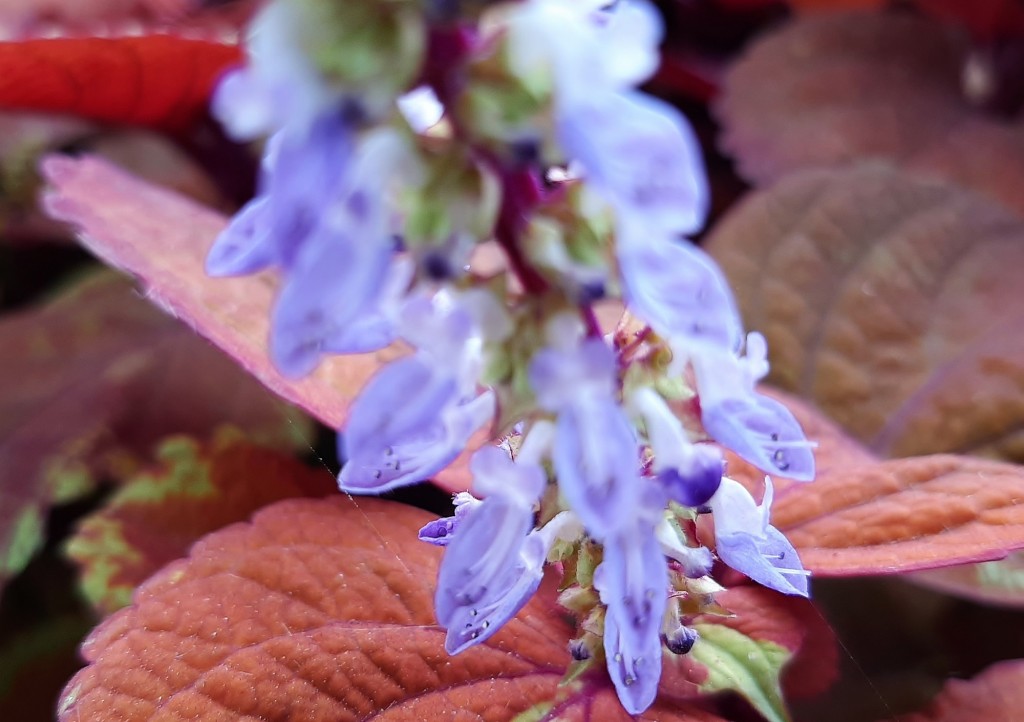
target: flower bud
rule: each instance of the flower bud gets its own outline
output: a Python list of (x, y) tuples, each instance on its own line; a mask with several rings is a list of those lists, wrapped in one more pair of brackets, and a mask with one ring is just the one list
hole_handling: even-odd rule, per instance
[(684, 655), (689, 653), (695, 643), (699, 638), (698, 632), (691, 628), (680, 625), (677, 629), (669, 633), (663, 635), (663, 642), (668, 650), (674, 654), (679, 655)]

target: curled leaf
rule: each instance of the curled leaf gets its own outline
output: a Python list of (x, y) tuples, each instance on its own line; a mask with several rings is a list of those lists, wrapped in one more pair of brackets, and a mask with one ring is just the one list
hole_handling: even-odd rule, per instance
[[(427, 513), (391, 502), (337, 497), (325, 500), (288, 500), (262, 510), (251, 524), (239, 524), (206, 537), (193, 547), (190, 558), (171, 564), (137, 590), (133, 606), (112, 615), (87, 639), (82, 652), (90, 664), (70, 681), (58, 710), (61, 722), (117, 716), (122, 720), (259, 718), (269, 722), (382, 720), (398, 722), (444, 719), (509, 721), (517, 719), (570, 719), (621, 722), (631, 719), (621, 708), (607, 679), (585, 675), (565, 687), (558, 687), (568, 663), (569, 629), (554, 607), (555, 586), (549, 583), (512, 621), (485, 643), (451, 658), (443, 649), (445, 630), (436, 624), (431, 603), (440, 550), (415, 541), (416, 531), (430, 518)], [(686, 704), (662, 702), (640, 717), (653, 722), (722, 722), (716, 717)]]
[(1019, 121), (1005, 122), (989, 117), (971, 105), (961, 87), (961, 67), (968, 49), (964, 38), (934, 21), (908, 14), (866, 13), (830, 13), (802, 18), (759, 40), (727, 75), (716, 111), (725, 126), (722, 147), (737, 159), (742, 175), (758, 184), (766, 184), (801, 169), (833, 167), (871, 159), (883, 160), (902, 169), (952, 181), (988, 195), (1024, 214), (1024, 126)]
[(133, 590), (163, 565), (185, 554), (192, 543), (205, 534), (237, 521), (245, 521), (251, 513), (274, 501), (298, 496), (323, 496), (337, 491), (334, 477), (326, 468), (312, 469), (290, 455), (246, 442), (238, 433), (221, 433), (211, 444), (202, 445), (184, 436), (165, 441), (157, 452), (158, 465), (130, 478), (99, 511), (84, 519), (66, 547), (66, 554), (80, 566), (82, 589), (87, 599), (102, 613), (110, 613), (130, 603)]
[(1024, 290), (1018, 271), (1024, 264), (1024, 222), (995, 205), (952, 186), (928, 182), (875, 164), (850, 168), (797, 174), (752, 195), (717, 226), (708, 245), (730, 279), (747, 326), (764, 332), (772, 352), (770, 382), (812, 400), (829, 416), (883, 457), (954, 452), (1024, 460), (1020, 434), (1024, 419)]

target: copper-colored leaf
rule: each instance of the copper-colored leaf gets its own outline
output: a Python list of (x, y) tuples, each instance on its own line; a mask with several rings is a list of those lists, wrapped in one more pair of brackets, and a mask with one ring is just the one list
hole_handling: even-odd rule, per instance
[(186, 129), (205, 111), (215, 83), (227, 67), (240, 62), (241, 56), (238, 46), (166, 35), (153, 35), (141, 37), (105, 38), (63, 38), (0, 43), (0, 109), (67, 114), (98, 121), (178, 131)]
[[(44, 173), (53, 187), (44, 201), (50, 214), (82, 229), (82, 243), (108, 263), (138, 276), (147, 288), (147, 296), (214, 342), (269, 388), (335, 429), (340, 427), (355, 396), (378, 367), (398, 354), (393, 347), (377, 353), (328, 358), (313, 375), (297, 381), (283, 377), (272, 365), (267, 350), (270, 310), (276, 289), (276, 278), (268, 274), (231, 279), (209, 278), (202, 267), (206, 253), (226, 221), (223, 216), (168, 191), (152, 186), (97, 158), (76, 159), (53, 156), (44, 163)], [(466, 488), (465, 457), (437, 477), (440, 484), (453, 489)]]
[(971, 680), (950, 680), (932, 705), (925, 712), (901, 717), (899, 722), (1014, 722), (1020, 718), (1021, 711), (1024, 707), (1024, 661), (1014, 660), (993, 665)]
[(800, 169), (841, 165), (875, 157), (906, 169), (950, 180), (985, 193), (1024, 214), (1024, 125), (988, 117), (970, 105), (961, 89), (961, 68), (967, 48), (964, 39), (937, 22), (906, 14), (884, 13), (829, 13), (798, 20), (756, 43), (726, 77), (717, 111), (724, 124), (723, 148), (736, 157), (743, 175), (761, 185)]
[(148, 458), (153, 444), (171, 432), (206, 434), (222, 424), (236, 424), (264, 441), (283, 446), (294, 446), (305, 430), (305, 422), (237, 369), (229, 360), (185, 328), (139, 299), (131, 285), (123, 278), (102, 274), (82, 281), (45, 306), (9, 316), (0, 323), (0, 376), (3, 380), (0, 407), (0, 582), (21, 569), (41, 542), (45, 510), (52, 501), (69, 499), (91, 485), (94, 475), (122, 476), (134, 470), (142, 458)]
[(130, 603), (132, 591), (162, 566), (186, 554), (190, 545), (203, 535), (238, 521), (243, 521), (260, 508), (280, 499), (305, 496), (324, 496), (337, 490), (334, 475), (324, 468), (312, 469), (288, 454), (249, 443), (240, 434), (232, 431), (218, 435), (213, 442), (204, 446), (187, 437), (177, 437), (163, 443), (158, 451), (159, 465), (132, 477), (99, 511), (84, 519), (66, 547), (67, 553), (80, 567), (82, 589), (89, 601), (102, 613), (110, 613)]
[(800, 173), (752, 195), (716, 227), (708, 244), (733, 286), (747, 326), (762, 331), (768, 339), (772, 363), (770, 382), (814, 401), (826, 414), (882, 456), (907, 456), (951, 451), (1024, 460), (1024, 288), (1018, 273), (1024, 266), (1024, 223), (998, 206), (951, 186), (924, 181), (884, 167), (869, 165), (840, 170)]
[(267, 351), (270, 310), (276, 284), (271, 276), (263, 275), (234, 279), (208, 278), (203, 266), (206, 253), (226, 221), (222, 215), (165, 190), (150, 185), (97, 158), (76, 159), (53, 156), (44, 163), (44, 173), (54, 188), (45, 197), (49, 213), (82, 229), (82, 243), (113, 266), (129, 271), (144, 283), (148, 297), (213, 341), (276, 393), (301, 406), (332, 427), (338, 427), (353, 397), (382, 361), (376, 353), (326, 361), (314, 375), (298, 381), (286, 379), (272, 367)]
[(804, 566), (819, 575), (838, 576), (888, 574), (1003, 558), (1010, 551), (1024, 547), (1024, 467), (969, 457), (937, 455), (887, 461), (820, 476), (816, 481), (778, 499), (773, 507), (772, 522), (786, 534), (799, 551)]
[[(420, 722), (424, 720), (509, 721), (525, 710), (557, 701), (558, 719), (627, 722), (604, 676), (585, 677), (565, 688), (558, 687), (568, 661), (569, 630), (553, 607), (554, 587), (548, 584), (517, 618), (485, 644), (451, 658), (443, 650), (444, 631), (435, 624), (432, 608), (433, 583), (441, 550), (416, 542), (416, 530), (431, 517), (424, 512), (383, 500), (334, 498), (325, 500), (290, 500), (258, 512), (251, 525), (240, 524), (213, 534), (194, 546), (189, 559), (171, 564), (137, 591), (134, 605), (110, 617), (87, 640), (82, 650), (90, 665), (70, 681), (59, 709), (61, 722), (83, 719), (160, 720), (264, 720)], [(662, 703), (639, 718), (667, 722), (711, 722), (717, 718), (686, 705)]]

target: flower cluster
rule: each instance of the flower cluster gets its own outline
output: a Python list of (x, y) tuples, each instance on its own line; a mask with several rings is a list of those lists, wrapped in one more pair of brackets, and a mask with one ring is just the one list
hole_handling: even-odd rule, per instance
[[(729, 289), (714, 261), (684, 238), (703, 226), (708, 198), (698, 143), (676, 108), (634, 90), (657, 67), (661, 20), (646, 0), (514, 0), (501, 3), (347, 0), (275, 0), (253, 21), (248, 65), (223, 79), (213, 109), (239, 140), (268, 135), (257, 194), (215, 242), (206, 266), (213, 275), (247, 274), (273, 266), (283, 278), (273, 313), (270, 348), (278, 369), (292, 377), (310, 373), (324, 355), (369, 352), (400, 342), (410, 353), (380, 369), (361, 392), (339, 437), (341, 490), (372, 494), (428, 479), (449, 465), (481, 429), (505, 444), (480, 448), (471, 456), (472, 492), (457, 495), (454, 516), (424, 526), (419, 539), (446, 547), (437, 585), (436, 613), (453, 655), (485, 640), (516, 614), (538, 589), (546, 564), (556, 563), (563, 574), (561, 603), (581, 620), (572, 653), (585, 664), (603, 663), (625, 709), (636, 714), (656, 698), (664, 649), (683, 655), (698, 641), (687, 620), (712, 608), (714, 558), (764, 585), (787, 594), (807, 595), (807, 577), (790, 542), (768, 522), (773, 488), (768, 479), (760, 505), (746, 487), (724, 475), (723, 446), (763, 470), (801, 481), (814, 477), (812, 449), (789, 410), (755, 388), (768, 369), (764, 338), (744, 333)], [(694, 521), (706, 513), (714, 519), (714, 553), (701, 543)], [(601, 327), (597, 313), (617, 306), (627, 311), (615, 329)]]

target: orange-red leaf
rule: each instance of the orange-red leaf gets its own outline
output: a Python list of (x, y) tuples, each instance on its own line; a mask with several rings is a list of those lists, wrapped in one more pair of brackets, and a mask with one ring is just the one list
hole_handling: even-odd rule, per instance
[(222, 433), (210, 444), (202, 445), (185, 436), (163, 442), (157, 454), (160, 463), (131, 478), (99, 511), (84, 519), (67, 545), (66, 552), (79, 566), (83, 593), (101, 613), (110, 613), (128, 604), (134, 589), (162, 566), (186, 554), (192, 543), (202, 536), (237, 521), (246, 521), (253, 512), (277, 500), (305, 496), (324, 496), (337, 491), (334, 476), (326, 468), (312, 469), (288, 454), (252, 444), (235, 432)]
[(176, 131), (187, 129), (205, 110), (216, 81), (226, 68), (240, 61), (240, 51), (237, 46), (165, 35), (152, 35), (141, 37), (107, 38), (62, 38), (0, 43), (0, 109), (60, 113), (98, 121)]
[(296, 413), (267, 394), (220, 353), (183, 326), (140, 300), (129, 282), (112, 274), (101, 274), (79, 282), (50, 303), (6, 317), (0, 324), (0, 384), (0, 583), (21, 569), (42, 541), (45, 512), (52, 501), (67, 500), (87, 489), (99, 475), (121, 478), (135, 470), (142, 459), (149, 459), (153, 443), (172, 433), (206, 434), (223, 424), (236, 424), (263, 441), (286, 447), (294, 445), (306, 426)]
[(276, 290), (276, 280), (267, 274), (230, 280), (207, 277), (203, 265), (206, 253), (226, 221), (224, 216), (165, 190), (150, 185), (97, 158), (76, 159), (53, 156), (44, 163), (44, 173), (53, 187), (44, 201), (51, 215), (79, 227), (83, 244), (113, 266), (128, 271), (144, 283), (147, 297), (209, 338), (276, 393), (301, 406), (330, 426), (338, 427), (353, 397), (382, 361), (376, 353), (332, 359), (321, 365), (317, 373), (299, 381), (287, 380), (272, 367), (267, 351), (270, 309)]
[[(138, 276), (147, 288), (147, 296), (214, 342), (269, 388), (335, 429), (340, 427), (354, 398), (374, 371), (400, 352), (392, 347), (378, 353), (330, 357), (312, 375), (297, 381), (285, 378), (271, 365), (267, 345), (270, 311), (276, 289), (276, 278), (268, 274), (231, 279), (209, 278), (202, 267), (206, 253), (226, 221), (222, 215), (130, 175), (97, 158), (74, 159), (54, 156), (44, 162), (44, 173), (53, 187), (45, 199), (50, 214), (81, 228), (83, 244), (112, 265)], [(449, 471), (456, 477), (453, 488), (463, 484), (465, 475), (457, 473), (464, 458)], [(443, 471), (439, 480), (448, 478)]]
[(1019, 719), (1024, 705), (1024, 661), (1014, 660), (993, 665), (971, 680), (951, 680), (928, 709), (922, 713), (901, 717), (899, 722), (1013, 722)]
[[(158, 720), (266, 720), (413, 722), (436, 720), (507, 722), (526, 709), (558, 700), (558, 719), (599, 722), (626, 722), (630, 717), (620, 709), (607, 680), (589, 676), (565, 688), (557, 687), (569, 660), (566, 644), (570, 630), (553, 607), (554, 587), (549, 584), (516, 618), (486, 644), (451, 658), (442, 649), (443, 630), (434, 623), (432, 592), (440, 551), (415, 541), (416, 529), (431, 517), (424, 512), (383, 500), (334, 498), (284, 501), (257, 514), (251, 525), (239, 524), (211, 535), (194, 546), (189, 559), (171, 564), (137, 591), (134, 605), (110, 617), (87, 639), (82, 652), (91, 664), (70, 681), (59, 709), (61, 722), (83, 719)], [(639, 719), (666, 722), (714, 722), (715, 717), (684, 704), (659, 703)]]
[(1024, 460), (1020, 429), (1024, 426), (1024, 286), (1019, 279), (1024, 263), (1024, 222), (990, 202), (952, 186), (929, 182), (878, 165), (795, 174), (769, 189), (752, 194), (716, 227), (707, 245), (731, 281), (747, 326), (765, 333), (772, 357), (771, 383), (813, 400), (825, 413), (883, 457), (954, 452)]
[(798, 549), (804, 565), (818, 575), (833, 576), (888, 574), (1003, 558), (1008, 552), (1024, 546), (1024, 467), (969, 457), (939, 455), (886, 461), (820, 476), (816, 481), (777, 498), (771, 518)]
[(908, 170), (950, 180), (980, 191), (1024, 213), (1024, 125), (988, 117), (970, 105), (961, 88), (962, 65), (966, 51), (965, 39), (936, 22), (907, 14), (885, 13), (829, 13), (799, 19), (757, 42), (726, 76), (717, 111), (725, 126), (722, 145), (736, 159), (744, 176), (762, 185), (800, 169), (841, 165), (877, 158)]

